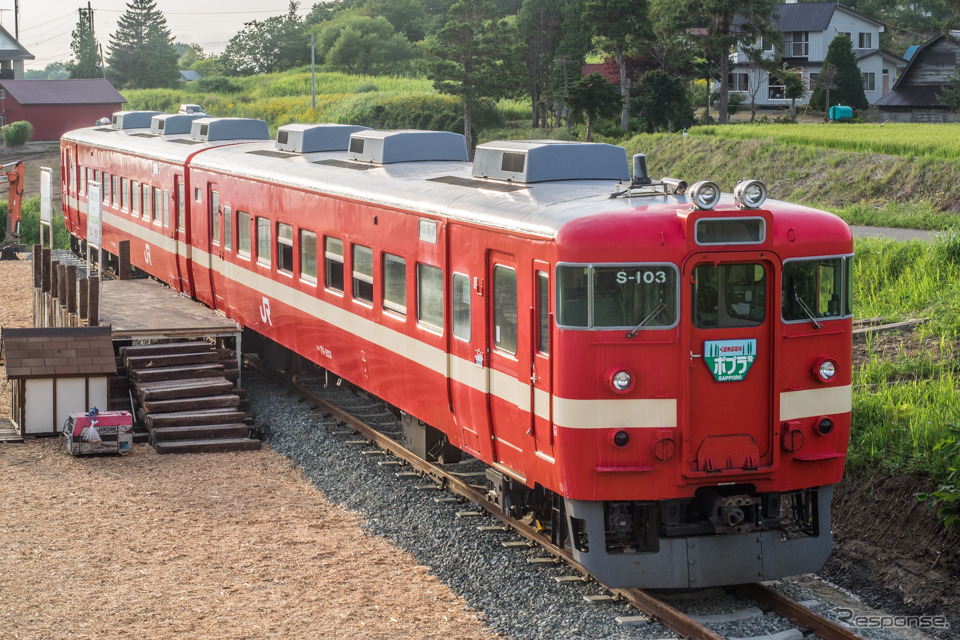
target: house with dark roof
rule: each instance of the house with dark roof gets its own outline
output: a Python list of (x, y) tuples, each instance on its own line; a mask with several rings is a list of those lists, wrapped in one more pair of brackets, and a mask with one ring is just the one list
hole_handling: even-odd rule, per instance
[(960, 69), (960, 31), (951, 31), (947, 34), (935, 37), (916, 49), (906, 67), (890, 91), (877, 102), (881, 122), (960, 122), (960, 113), (953, 112), (939, 101), (937, 96), (956, 75)]
[(0, 126), (25, 119), (33, 124), (33, 140), (58, 140), (64, 132), (77, 128), (93, 126), (98, 119), (111, 116), (115, 111), (120, 111), (126, 100), (105, 78), (92, 79), (29, 80), (0, 79)]
[[(850, 38), (857, 63), (861, 71), (867, 99), (872, 105), (890, 90), (896, 78), (897, 66), (905, 62), (897, 55), (879, 49), (879, 36), (884, 30), (883, 23), (836, 2), (798, 3), (794, 1), (777, 5), (773, 19), (776, 27), (782, 33), (781, 58), (787, 66), (799, 70), (808, 88), (807, 96), (798, 102), (805, 105), (817, 81), (830, 43), (838, 35), (845, 34)], [(755, 64), (741, 48), (731, 58), (730, 89), (744, 94), (748, 101), (755, 93), (757, 105), (765, 106), (788, 106), (791, 101), (784, 97), (784, 87)], [(763, 56), (772, 58), (775, 54), (773, 43), (764, 41), (759, 44)]]
[(20, 79), (24, 78), (24, 61), (29, 60), (33, 60), (36, 58), (20, 44), (10, 33), (0, 26), (0, 79)]

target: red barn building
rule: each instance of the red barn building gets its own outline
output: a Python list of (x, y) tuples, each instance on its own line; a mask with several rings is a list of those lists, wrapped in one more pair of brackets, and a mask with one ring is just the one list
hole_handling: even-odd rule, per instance
[(127, 102), (116, 89), (105, 79), (93, 79), (27, 80), (0, 79), (0, 126), (27, 119), (33, 126), (33, 140), (58, 140), (65, 131), (92, 126), (99, 118), (111, 116), (113, 112), (122, 110), (122, 105)]

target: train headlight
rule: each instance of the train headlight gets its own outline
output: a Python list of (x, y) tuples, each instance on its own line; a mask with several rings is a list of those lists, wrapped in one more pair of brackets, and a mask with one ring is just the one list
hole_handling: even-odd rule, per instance
[(753, 209), (760, 207), (766, 199), (767, 195), (767, 190), (764, 184), (757, 180), (746, 180), (738, 183), (734, 190), (735, 201), (740, 208)]
[(613, 434), (612, 440), (615, 445), (616, 446), (621, 448), (626, 446), (629, 443), (630, 439), (628, 432), (623, 430), (619, 430)]
[(816, 421), (816, 431), (821, 435), (825, 436), (829, 434), (833, 431), (835, 425), (833, 420), (827, 417), (823, 417)]
[(721, 192), (718, 186), (714, 183), (710, 181), (700, 181), (693, 184), (689, 189), (689, 193), (695, 208), (703, 210), (709, 210), (714, 208), (720, 199)]
[(613, 391), (620, 394), (625, 394), (631, 391), (635, 384), (635, 379), (633, 374), (627, 369), (615, 369), (608, 374), (607, 382)]
[(835, 377), (837, 373), (837, 362), (829, 358), (820, 358), (815, 364), (813, 370), (814, 375), (820, 382), (825, 383), (831, 382)]

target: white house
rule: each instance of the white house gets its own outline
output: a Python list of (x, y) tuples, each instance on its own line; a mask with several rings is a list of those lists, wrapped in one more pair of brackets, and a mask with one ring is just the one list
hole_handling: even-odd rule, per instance
[[(777, 5), (774, 21), (783, 35), (782, 59), (785, 64), (800, 71), (808, 90), (807, 95), (797, 103), (806, 103), (816, 83), (831, 41), (840, 34), (845, 34), (850, 38), (858, 65), (862, 73), (867, 101), (872, 104), (889, 91), (896, 79), (897, 64), (905, 64), (902, 58), (879, 49), (879, 34), (885, 30), (882, 23), (835, 2), (803, 3), (792, 1)], [(748, 103), (753, 96), (759, 106), (789, 106), (790, 100), (784, 98), (784, 88), (753, 63), (742, 49), (731, 55), (730, 89), (743, 94)], [(761, 42), (763, 56), (772, 58), (775, 54), (771, 43)]]

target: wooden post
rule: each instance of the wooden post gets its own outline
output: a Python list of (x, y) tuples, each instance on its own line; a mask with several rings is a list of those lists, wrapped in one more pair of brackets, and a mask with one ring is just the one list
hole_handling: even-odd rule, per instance
[(58, 264), (56, 272), (57, 280), (57, 303), (54, 307), (54, 326), (68, 326), (65, 322), (64, 313), (66, 305), (67, 289), (66, 264)]
[(70, 319), (69, 325), (73, 326), (73, 317), (77, 312), (77, 265), (69, 265), (66, 269), (66, 306)]
[(78, 298), (79, 304), (79, 314), (81, 321), (81, 326), (83, 326), (88, 317), (89, 287), (89, 278), (83, 278), (78, 281), (79, 287), (79, 294)]
[(50, 291), (51, 277), (50, 273), (51, 269), (52, 253), (52, 249), (42, 249), (41, 285), (41, 290), (44, 294)]
[(59, 292), (58, 272), (60, 263), (56, 260), (51, 261), (50, 278), (50, 287), (49, 292), (54, 299), (58, 296)]
[(130, 240), (119, 241), (118, 258), (119, 263), (118, 268), (118, 276), (120, 280), (131, 280), (130, 249)]
[(99, 296), (100, 282), (99, 277), (89, 279), (88, 293), (89, 297), (88, 306), (88, 326), (99, 326)]
[(32, 248), (32, 257), (34, 276), (34, 288), (40, 288), (42, 281), (42, 268), (43, 264), (42, 245), (34, 245)]

